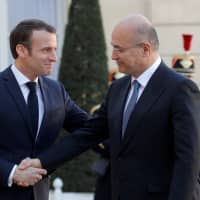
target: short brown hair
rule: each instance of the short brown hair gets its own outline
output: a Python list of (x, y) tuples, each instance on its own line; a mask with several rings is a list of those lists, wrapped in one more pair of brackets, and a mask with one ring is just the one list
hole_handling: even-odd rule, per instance
[(16, 46), (17, 44), (21, 44), (25, 46), (30, 52), (31, 50), (31, 46), (30, 39), (33, 31), (36, 30), (44, 30), (50, 33), (55, 33), (56, 35), (56, 29), (52, 26), (41, 20), (37, 19), (27, 19), (29, 20), (24, 20), (17, 24), (15, 28), (11, 31), (9, 39), (10, 41), (10, 49), (13, 57), (15, 60), (18, 56), (17, 52), (16, 51)]

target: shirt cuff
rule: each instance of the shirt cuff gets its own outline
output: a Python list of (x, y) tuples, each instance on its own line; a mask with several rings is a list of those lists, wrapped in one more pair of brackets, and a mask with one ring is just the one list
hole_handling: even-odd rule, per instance
[(14, 165), (14, 166), (11, 171), (8, 179), (8, 187), (11, 187), (13, 183), (13, 178), (15, 171), (17, 167), (17, 165)]

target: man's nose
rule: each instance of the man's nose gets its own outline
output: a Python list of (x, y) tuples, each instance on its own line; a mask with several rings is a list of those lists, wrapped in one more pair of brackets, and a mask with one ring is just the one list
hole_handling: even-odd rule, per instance
[(112, 60), (117, 60), (118, 56), (115, 50), (112, 50), (112, 57), (111, 55)]
[(50, 54), (50, 59), (55, 62), (57, 61), (57, 55), (56, 51), (52, 51), (51, 56)]

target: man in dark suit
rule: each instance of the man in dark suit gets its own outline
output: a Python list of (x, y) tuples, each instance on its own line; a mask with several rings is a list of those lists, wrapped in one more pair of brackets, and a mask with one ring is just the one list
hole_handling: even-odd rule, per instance
[(198, 88), (191, 80), (187, 79), (168, 68), (161, 59), (158, 52), (159, 43), (156, 31), (148, 19), (141, 15), (131, 15), (116, 25), (112, 33), (112, 43), (113, 48), (112, 59), (116, 61), (120, 71), (129, 75), (113, 82), (109, 90), (105, 100), (98, 111), (86, 124), (85, 127), (66, 138), (58, 145), (56, 145), (45, 152), (39, 155), (37, 159), (28, 160), (21, 163), (22, 168), (32, 165), (50, 170), (105, 139), (110, 137), (112, 200), (197, 200), (199, 189), (199, 178), (200, 134), (199, 116), (200, 112), (200, 94)]
[(97, 176), (97, 180), (96, 180), (94, 196), (94, 200), (102, 200), (102, 199), (106, 200), (110, 200), (111, 198), (111, 187), (110, 168), (110, 161), (109, 163), (110, 157), (110, 147), (109, 140), (107, 140), (93, 148), (94, 151), (100, 155), (100, 158), (95, 161), (92, 166), (93, 173), (94, 172)]
[(1, 95), (0, 102), (0, 133), (1, 137), (0, 144), (0, 200), (12, 200), (16, 198), (22, 200), (48, 200), (48, 177), (42, 179), (42, 176), (46, 174), (46, 170), (34, 168), (28, 168), (22, 171), (18, 165), (23, 158), (30, 157), (35, 157), (54, 143), (62, 127), (71, 132), (80, 127), (87, 118), (87, 114), (83, 111), (72, 101), (62, 85), (58, 82), (45, 77), (51, 73), (53, 64), (56, 60), (56, 49), (57, 45), (55, 28), (42, 21), (33, 19), (20, 22), (12, 31), (10, 35), (10, 45), (12, 54), (16, 62), (0, 73), (0, 91)]

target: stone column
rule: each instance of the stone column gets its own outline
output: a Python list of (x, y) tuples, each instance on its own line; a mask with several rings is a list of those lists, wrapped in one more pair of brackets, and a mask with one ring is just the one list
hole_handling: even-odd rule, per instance
[(9, 36), (8, 31), (8, 5), (7, 0), (1, 0), (0, 13), (1, 28), (0, 41), (0, 71), (1, 71), (9, 65), (8, 60), (9, 51), (9, 47), (8, 36)]

